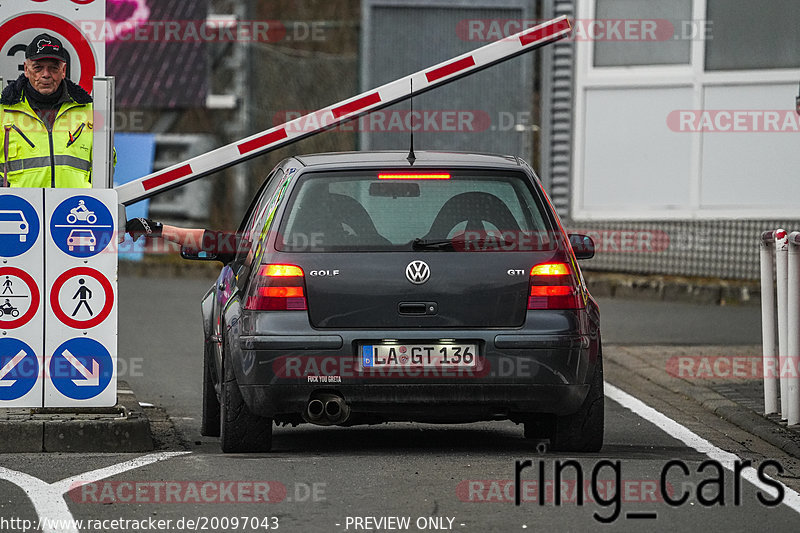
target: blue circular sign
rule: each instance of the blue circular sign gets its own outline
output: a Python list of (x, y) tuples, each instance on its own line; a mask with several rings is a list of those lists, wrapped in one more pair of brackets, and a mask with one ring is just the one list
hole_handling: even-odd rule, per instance
[(0, 400), (14, 400), (22, 397), (30, 391), (36, 383), (40, 373), (38, 359), (32, 348), (20, 340), (12, 338), (2, 338), (0, 342), (0, 376)]
[(16, 257), (28, 251), (38, 239), (40, 227), (39, 216), (31, 204), (23, 198), (10, 194), (1, 194), (0, 199), (0, 256), (7, 257)]
[(93, 339), (80, 337), (71, 339), (61, 344), (54, 352), (49, 364), (49, 376), (56, 389), (69, 399), (83, 400), (95, 397), (105, 390), (113, 376), (113, 361), (110, 354), (103, 345)]
[(53, 241), (63, 251), (73, 257), (84, 258), (93, 256), (99, 253), (111, 243), (114, 237), (114, 218), (108, 208), (100, 201), (90, 196), (78, 195), (69, 198), (60, 203), (53, 212), (50, 221), (50, 230)]

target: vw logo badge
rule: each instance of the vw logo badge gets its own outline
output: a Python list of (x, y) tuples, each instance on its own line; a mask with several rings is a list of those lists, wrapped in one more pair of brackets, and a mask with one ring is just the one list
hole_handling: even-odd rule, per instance
[(410, 262), (406, 268), (406, 276), (409, 281), (414, 284), (423, 284), (430, 278), (430, 267), (423, 261), (417, 260)]

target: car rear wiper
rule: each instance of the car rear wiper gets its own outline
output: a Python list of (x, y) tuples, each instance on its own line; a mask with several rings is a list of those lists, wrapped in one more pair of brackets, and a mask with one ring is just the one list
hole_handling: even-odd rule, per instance
[(425, 239), (417, 238), (412, 241), (412, 250), (435, 249), (444, 249), (453, 248), (453, 241), (449, 239), (433, 239), (429, 240)]

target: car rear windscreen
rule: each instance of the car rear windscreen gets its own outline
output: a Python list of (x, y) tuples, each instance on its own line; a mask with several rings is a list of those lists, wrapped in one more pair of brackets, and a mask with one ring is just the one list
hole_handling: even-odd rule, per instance
[(290, 197), (277, 240), (277, 250), (293, 252), (367, 250), (386, 251), (425, 249), (448, 251), (529, 251), (553, 248), (553, 228), (540, 195), (533, 190), (534, 184), (524, 173), (511, 171), (462, 170), (452, 171), (414, 169), (414, 172), (388, 171), (309, 173), (304, 175)]

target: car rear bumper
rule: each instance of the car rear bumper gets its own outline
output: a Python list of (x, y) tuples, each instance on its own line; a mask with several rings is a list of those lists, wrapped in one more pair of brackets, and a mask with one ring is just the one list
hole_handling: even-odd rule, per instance
[[(586, 396), (599, 349), (599, 333), (583, 310), (529, 311), (525, 323), (519, 328), (448, 329), (430, 328), (408, 329), (312, 329), (304, 312), (244, 313), (240, 331), (228, 337), (228, 350), (238, 382), (250, 410), (262, 416), (283, 418), (303, 413), (314, 393), (329, 392), (341, 396), (353, 414), (371, 414), (382, 420), (479, 420), (511, 418), (513, 414), (536, 413), (569, 414), (578, 410)], [(433, 344), (438, 343), (475, 344), (477, 362), (474, 368), (434, 368), (373, 369), (362, 366), (361, 346), (373, 344)]]
[(513, 418), (537, 413), (563, 415), (577, 412), (589, 390), (589, 385), (451, 384), (332, 384), (309, 384), (301, 385), (275, 384), (267, 386), (242, 386), (241, 390), (246, 402), (256, 414), (266, 417), (276, 417), (298, 415), (305, 413), (309, 400), (320, 391), (333, 392), (342, 397), (352, 412), (351, 419), (356, 421), (360, 418), (397, 421), (444, 422), (449, 421), (458, 422)]
[(596, 358), (590, 341), (586, 335), (533, 335), (498, 333), (475, 341), (479, 347), (476, 367), (467, 369), (439, 368), (370, 369), (362, 367), (359, 355), (360, 340), (357, 331), (342, 335), (298, 336), (248, 336), (240, 338), (239, 344), (243, 373), (237, 379), (245, 399), (253, 412), (266, 417), (304, 413), (310, 399), (318, 392), (331, 392), (341, 396), (354, 415), (373, 415), (384, 420), (484, 420), (500, 418), (513, 418), (513, 414), (535, 413), (568, 414), (578, 410), (588, 391), (587, 376), (591, 375)]

